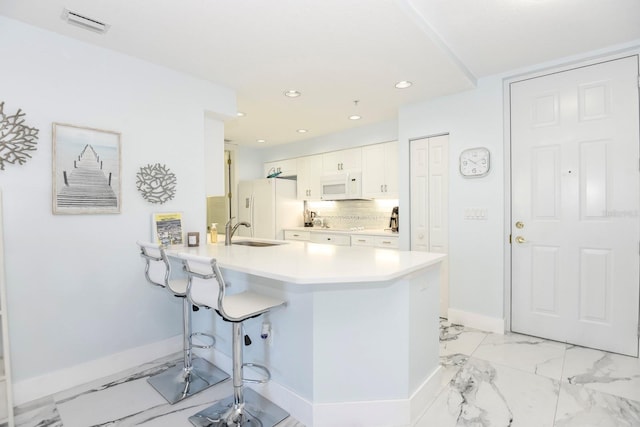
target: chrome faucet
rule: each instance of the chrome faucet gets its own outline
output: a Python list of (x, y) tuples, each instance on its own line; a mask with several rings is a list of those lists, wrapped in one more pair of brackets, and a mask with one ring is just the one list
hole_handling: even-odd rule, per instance
[(225, 227), (225, 246), (230, 246), (231, 244), (231, 240), (234, 234), (239, 226), (242, 225), (248, 228), (251, 227), (251, 224), (245, 221), (237, 223), (232, 227), (231, 222), (232, 224), (232, 220), (236, 217), (232, 217), (226, 222)]

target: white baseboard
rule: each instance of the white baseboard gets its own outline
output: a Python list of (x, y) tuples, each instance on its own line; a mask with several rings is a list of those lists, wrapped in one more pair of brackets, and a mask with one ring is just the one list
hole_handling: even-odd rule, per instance
[(448, 311), (448, 318), (449, 322), (459, 324), (484, 331), (500, 334), (505, 334), (505, 321), (501, 318), (495, 318), (470, 312), (449, 308)]
[(379, 427), (409, 427), (415, 424), (433, 401), (442, 387), (440, 379), (440, 365), (436, 369), (408, 399), (347, 402), (333, 402), (313, 405), (313, 424), (308, 424), (317, 427), (345, 427), (356, 426)]
[(74, 387), (136, 367), (162, 357), (181, 351), (182, 347), (182, 336), (178, 335), (165, 340), (134, 348), (98, 359), (36, 377), (13, 383), (14, 405), (18, 406)]
[[(274, 381), (261, 385), (251, 386), (259, 393), (285, 409), (300, 422), (310, 427), (331, 427), (365, 425), (369, 427), (380, 426), (406, 427), (414, 424), (440, 389), (439, 367), (423, 383), (410, 398), (384, 401), (335, 402), (314, 404)], [(182, 347), (182, 337), (179, 335), (166, 340), (131, 349), (102, 358), (40, 376), (14, 383), (14, 405), (20, 405), (130, 369), (160, 358), (179, 352)], [(199, 356), (205, 358), (227, 372), (231, 372), (232, 362), (230, 357), (212, 348), (207, 350), (194, 350)], [(336, 419), (341, 421), (336, 425)]]
[[(356, 426), (379, 427), (408, 427), (415, 424), (442, 388), (440, 375), (441, 369), (439, 365), (409, 399), (320, 403), (314, 404), (273, 380), (263, 385), (251, 385), (252, 389), (281, 407), (290, 413), (292, 417), (308, 427), (339, 427)], [(231, 372), (232, 364), (230, 357), (212, 348), (205, 350), (196, 350), (198, 356), (205, 358), (227, 372)], [(254, 372), (259, 376), (261, 372)]]

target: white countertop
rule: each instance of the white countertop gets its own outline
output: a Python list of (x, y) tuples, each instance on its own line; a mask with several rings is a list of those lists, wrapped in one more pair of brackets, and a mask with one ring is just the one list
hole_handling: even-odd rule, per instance
[(355, 230), (349, 229), (342, 229), (327, 227), (329, 228), (319, 227), (290, 227), (283, 230), (300, 231), (306, 231), (320, 233), (318, 232), (329, 233), (336, 233), (353, 235), (356, 234), (366, 235), (383, 236), (398, 236), (398, 232), (393, 232), (389, 229), (359, 229)]
[[(363, 247), (339, 246), (295, 241), (279, 241), (280, 245), (265, 247), (254, 247), (237, 245), (225, 246), (223, 241), (217, 244), (205, 244), (198, 247), (172, 246), (167, 249), (167, 255), (174, 256), (181, 252), (217, 258), (219, 267), (296, 284), (377, 282), (391, 280), (439, 263), (447, 256), (434, 253)], [(265, 240), (255, 239), (234, 238), (233, 241), (248, 240)]]

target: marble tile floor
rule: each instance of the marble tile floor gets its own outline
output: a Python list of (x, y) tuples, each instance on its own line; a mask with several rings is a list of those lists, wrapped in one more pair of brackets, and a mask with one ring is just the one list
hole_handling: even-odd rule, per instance
[(512, 333), (502, 335), (485, 333), (441, 320), (440, 330), (441, 390), (414, 427), (546, 427), (615, 427), (640, 426), (640, 359), (619, 355)]
[[(442, 321), (440, 327), (440, 352), (442, 368), (439, 374), (440, 390), (414, 427), (545, 427), (613, 427), (640, 426), (640, 359), (633, 358), (517, 334), (491, 334)], [(187, 417), (232, 393), (230, 382), (213, 387), (174, 405), (169, 405), (145, 380), (150, 376), (180, 360), (172, 358), (156, 361), (121, 374), (57, 394), (23, 406), (16, 409), (16, 427), (90, 427), (105, 426), (191, 427)], [(277, 427), (304, 427), (291, 417)]]
[[(179, 354), (168, 358), (155, 361), (128, 371), (65, 391), (16, 408), (15, 415), (15, 427), (101, 427), (114, 426), (125, 427), (132, 426), (155, 427), (193, 427), (188, 418), (201, 410), (211, 406), (215, 401), (225, 398), (233, 393), (231, 380), (219, 384), (175, 404), (171, 405), (147, 383), (147, 378), (182, 361)], [(305, 427), (290, 416), (277, 427)]]

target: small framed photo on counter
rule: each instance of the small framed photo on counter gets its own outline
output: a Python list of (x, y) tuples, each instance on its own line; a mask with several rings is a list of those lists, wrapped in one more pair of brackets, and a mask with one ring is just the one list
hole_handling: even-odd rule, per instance
[(200, 233), (198, 232), (188, 232), (187, 235), (187, 246), (190, 247), (195, 247), (199, 246), (199, 237)]

